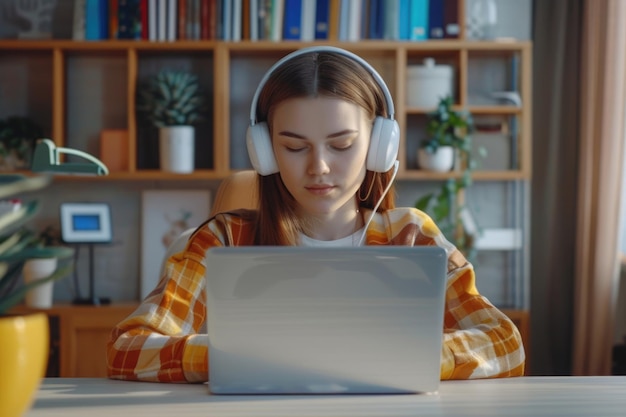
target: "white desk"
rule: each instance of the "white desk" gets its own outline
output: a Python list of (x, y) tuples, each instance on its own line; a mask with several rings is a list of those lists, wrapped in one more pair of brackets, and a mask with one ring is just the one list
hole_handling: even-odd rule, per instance
[(102, 379), (79, 378), (75, 379), (46, 378), (39, 390), (34, 405), (25, 417), (76, 416), (84, 417), (161, 416), (327, 416), (513, 416), (583, 416), (587, 417), (626, 416), (626, 376), (610, 377), (528, 377), (492, 380), (458, 381), (442, 382), (439, 393), (431, 395), (327, 396), (209, 396), (207, 385), (124, 382)]

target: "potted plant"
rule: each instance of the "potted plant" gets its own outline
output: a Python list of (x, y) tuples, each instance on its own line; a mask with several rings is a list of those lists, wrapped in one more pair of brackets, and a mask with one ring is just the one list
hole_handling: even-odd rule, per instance
[(468, 162), (471, 148), (471, 134), (474, 129), (473, 118), (469, 112), (454, 110), (452, 97), (448, 96), (440, 100), (436, 109), (428, 115), (428, 120), (426, 130), (428, 138), (421, 142), (418, 152), (418, 163), (421, 168), (433, 171), (442, 172), (450, 171), (454, 166), (455, 158), (461, 158)]
[[(427, 161), (428, 156), (437, 154), (443, 149), (447, 149), (449, 160), (445, 169), (438, 165), (438, 171), (450, 171), (455, 164), (454, 159), (462, 171), (458, 177), (448, 179), (438, 190), (420, 197), (415, 203), (415, 207), (429, 214), (447, 238), (451, 241), (467, 256), (471, 258), (474, 253), (473, 248), (478, 232), (478, 227), (466, 206), (460, 203), (458, 197), (462, 191), (472, 184), (471, 172), (476, 168), (477, 162), (472, 156), (471, 134), (474, 130), (473, 118), (469, 112), (455, 111), (452, 107), (453, 103), (451, 97), (444, 97), (439, 103), (437, 109), (428, 115), (429, 119), (427, 125), (428, 139), (421, 143), (420, 152), (420, 166), (435, 166)], [(486, 153), (485, 148), (479, 148), (478, 157), (484, 157)]]
[[(29, 259), (38, 258), (71, 258), (73, 249), (65, 247), (43, 247), (38, 244), (39, 238), (24, 225), (38, 213), (38, 201), (34, 200), (13, 210), (5, 210), (0, 216), (0, 341), (0, 416), (21, 416), (30, 406), (34, 394), (45, 371), (48, 357), (49, 337), (48, 319), (46, 314), (41, 313), (23, 314), (13, 314), (10, 310), (23, 300), (29, 290), (67, 275), (73, 266), (71, 262), (60, 268), (46, 278), (22, 285), (18, 285), (24, 263)], [(21, 175), (0, 174), (0, 201), (11, 202), (15, 195), (40, 189), (48, 185), (52, 178), (43, 176), (26, 177)]]
[(151, 77), (138, 87), (136, 108), (139, 116), (146, 121), (159, 129), (159, 148), (161, 169), (171, 172), (184, 173), (191, 173), (194, 168), (194, 124), (203, 119), (202, 112), (205, 107), (205, 99), (202, 93), (197, 76), (184, 71), (166, 69)]
[(43, 128), (33, 120), (27, 117), (17, 116), (11, 116), (4, 120), (0, 120), (0, 166), (2, 170), (12, 171), (18, 169), (24, 169), (30, 167), (35, 141), (40, 138), (44, 137)]
[[(22, 270), (23, 279), (26, 285), (38, 280), (45, 279), (55, 272), (58, 266), (58, 253), (55, 249), (50, 252), (49, 248), (59, 248), (64, 246), (59, 231), (48, 225), (39, 235), (32, 233), (32, 240), (29, 245), (36, 250), (33, 257), (25, 261)], [(25, 305), (29, 307), (42, 309), (52, 307), (53, 299), (53, 281), (49, 280), (42, 284), (30, 289), (26, 294), (25, 299)]]

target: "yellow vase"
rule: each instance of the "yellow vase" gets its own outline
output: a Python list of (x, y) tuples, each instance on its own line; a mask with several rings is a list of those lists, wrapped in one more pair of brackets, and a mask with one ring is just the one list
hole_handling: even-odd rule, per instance
[(37, 389), (46, 371), (49, 347), (49, 327), (47, 315), (40, 313), (17, 316), (10, 316), (0, 317), (0, 417), (18, 417), (23, 415), (31, 406)]

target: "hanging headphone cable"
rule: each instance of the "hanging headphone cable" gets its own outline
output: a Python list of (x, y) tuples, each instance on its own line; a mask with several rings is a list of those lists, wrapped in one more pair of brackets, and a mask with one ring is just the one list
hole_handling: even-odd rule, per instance
[(384, 190), (382, 195), (373, 209), (371, 214), (363, 229), (363, 232), (358, 242), (357, 246), (362, 246), (364, 240), (366, 236), (368, 227), (376, 213), (378, 208), (382, 202), (383, 199), (390, 189), (395, 179), (398, 172), (399, 166), (399, 162), (397, 159), (394, 163), (393, 168), (394, 170), (391, 179)]

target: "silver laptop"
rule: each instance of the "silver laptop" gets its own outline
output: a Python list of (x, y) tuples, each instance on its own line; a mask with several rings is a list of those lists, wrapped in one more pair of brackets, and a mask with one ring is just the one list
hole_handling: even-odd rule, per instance
[(207, 327), (209, 338), (209, 387), (212, 394), (293, 394), (420, 393), (437, 391), (439, 386), (446, 276), (446, 252), (440, 247), (368, 246), (352, 248), (254, 247), (214, 248), (207, 253)]

